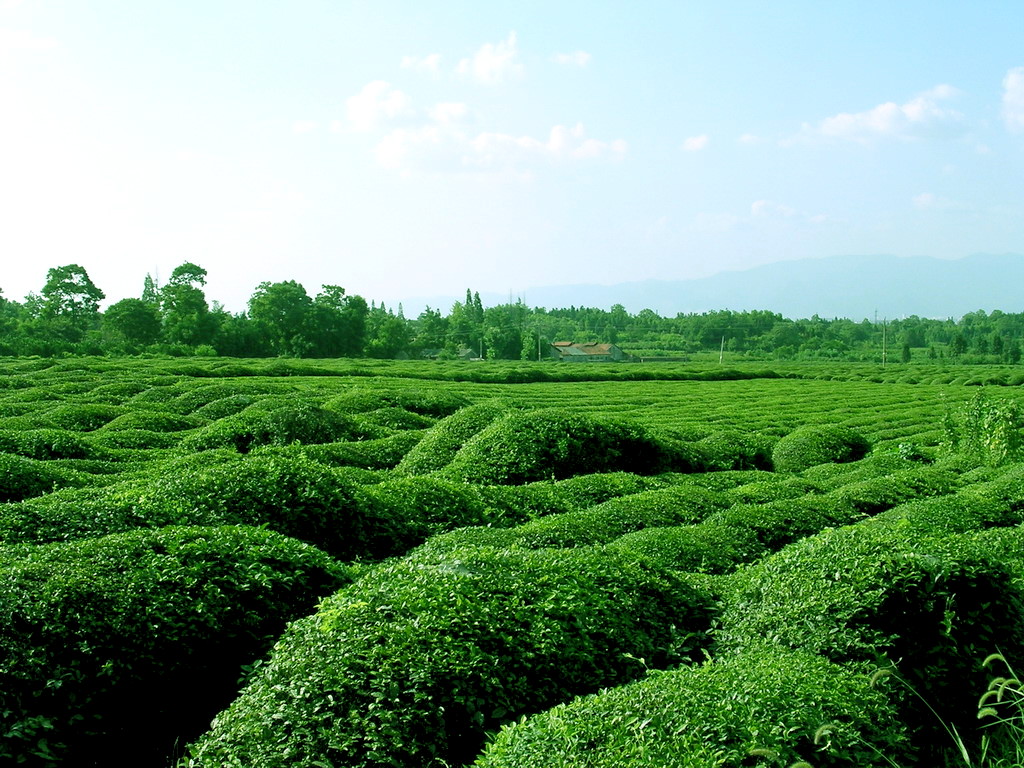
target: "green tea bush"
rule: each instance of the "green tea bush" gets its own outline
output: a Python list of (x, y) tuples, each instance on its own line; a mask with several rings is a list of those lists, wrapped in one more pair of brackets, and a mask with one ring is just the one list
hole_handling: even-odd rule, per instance
[(965, 498), (996, 501), (1006, 505), (1011, 512), (1018, 513), (1024, 512), (1024, 464), (1016, 464), (1009, 467), (998, 476), (988, 481), (965, 486), (961, 492)]
[(464, 526), (480, 525), (486, 522), (484, 505), (476, 488), (433, 477), (410, 477), (385, 481), (365, 489), (366, 494), (374, 500), (378, 523), (374, 530), (368, 533), (367, 550), (381, 557), (403, 554), (433, 535)]
[(55, 467), (49, 461), (41, 461), (14, 454), (0, 453), (0, 502), (11, 502), (47, 494), (58, 488), (79, 486), (87, 484), (89, 477), (80, 473)]
[(707, 522), (751, 531), (756, 535), (763, 546), (770, 550), (778, 550), (793, 542), (817, 533), (826, 528), (844, 525), (854, 522), (862, 517), (851, 505), (828, 495), (809, 495), (801, 498), (787, 499), (759, 504), (739, 504), (714, 512), (708, 516)]
[(607, 545), (609, 550), (659, 566), (694, 573), (718, 574), (731, 572), (740, 564), (753, 561), (766, 553), (766, 549), (752, 530), (711, 523), (695, 525), (682, 525), (667, 527), (651, 527), (622, 535)]
[(259, 445), (287, 445), (294, 442), (314, 444), (365, 439), (379, 436), (350, 416), (300, 402), (296, 405), (283, 406), (267, 411), (259, 404), (233, 416), (225, 417), (190, 435), (183, 442), (183, 447), (194, 450), (207, 450), (211, 448), (232, 447), (241, 452), (246, 452)]
[(906, 732), (892, 703), (863, 676), (811, 653), (764, 648), (697, 666), (651, 673), (643, 680), (569, 702), (502, 728), (474, 765), (481, 768), (707, 768), (711, 766), (785, 766), (812, 765), (816, 768), (888, 768), (909, 756)]
[(410, 430), (421, 430), (429, 428), (437, 423), (437, 419), (397, 407), (386, 407), (359, 414), (358, 421), (364, 424), (393, 431)]
[[(977, 726), (973, 708), (978, 681), (984, 679), (981, 661), (997, 647), (1015, 659), (1024, 649), (1024, 600), (1012, 569), (970, 539), (960, 536), (936, 538), (906, 536), (898, 526), (858, 525), (826, 531), (791, 545), (748, 568), (724, 607), (717, 639), (720, 650), (736, 652), (763, 642), (810, 651), (866, 671), (895, 668), (910, 688), (893, 688), (893, 696), (904, 697), (905, 720), (923, 749), (951, 744), (939, 721), (953, 725), (968, 741)], [(938, 758), (920, 764), (944, 764)]]
[(719, 495), (696, 487), (680, 485), (612, 499), (596, 506), (544, 517), (524, 524), (515, 529), (519, 545), (530, 548), (556, 547), (576, 547), (607, 543), (627, 533), (645, 528), (693, 524), (724, 508), (726, 504)]
[(157, 449), (173, 447), (181, 443), (182, 437), (181, 433), (154, 431), (145, 429), (119, 429), (112, 431), (101, 429), (89, 434), (88, 439), (91, 445), (102, 450), (109, 449)]
[(384, 388), (365, 388), (359, 387), (330, 399), (324, 403), (324, 407), (344, 413), (363, 413), (384, 408), (399, 408), (419, 414), (442, 419), (471, 404), (466, 397), (454, 391), (438, 389), (420, 390), (391, 390)]
[(409, 430), (386, 437), (352, 442), (336, 442), (314, 445), (304, 446), (302, 452), (309, 457), (319, 462), (335, 466), (348, 466), (369, 469), (390, 469), (398, 465), (409, 452), (415, 448), (423, 438), (423, 432), (418, 430)]
[(116, 381), (100, 385), (92, 389), (88, 396), (91, 402), (120, 405), (125, 403), (135, 396), (147, 390), (150, 386), (149, 382), (143, 379), (133, 379), (135, 380)]
[(144, 518), (187, 525), (241, 524), (263, 526), (317, 546), (340, 558), (351, 559), (376, 555), (367, 547), (380, 525), (373, 500), (357, 485), (338, 474), (334, 469), (299, 455), (272, 455), (254, 455), (203, 469), (183, 470), (162, 477), (152, 484), (151, 493), (139, 501), (137, 508)]
[[(167, 395), (156, 393), (157, 401), (167, 402), (175, 411), (185, 414), (193, 413), (215, 403), (229, 398), (234, 399), (243, 397), (255, 401), (268, 395), (283, 394), (282, 386), (275, 382), (262, 382), (240, 379), (194, 384), (190, 382), (185, 390), (175, 394), (174, 399), (168, 399)], [(149, 401), (147, 392), (135, 399)], [(182, 379), (171, 379), (178, 382)]]
[(610, 472), (606, 473), (579, 475), (555, 482), (554, 487), (559, 495), (576, 508), (587, 508), (617, 498), (637, 494), (671, 484), (669, 480), (661, 476), (643, 476), (625, 472)]
[(913, 499), (950, 494), (956, 491), (959, 486), (959, 475), (950, 471), (929, 466), (924, 466), (915, 469), (905, 470), (888, 475), (845, 485), (831, 492), (829, 496), (850, 505), (860, 514), (871, 515)]
[(757, 470), (727, 470), (685, 475), (684, 482), (713, 491), (725, 491), (758, 482), (775, 483), (780, 482), (780, 476), (767, 471)]
[(778, 440), (772, 451), (772, 465), (777, 472), (799, 472), (819, 464), (851, 462), (861, 458), (867, 454), (871, 447), (867, 439), (853, 430), (842, 426), (826, 425), (810, 425), (799, 428)]
[(732, 430), (714, 433), (700, 440), (697, 445), (706, 459), (707, 468), (717, 470), (772, 469), (772, 454), (777, 438)]
[(176, 432), (194, 429), (204, 426), (208, 423), (205, 419), (194, 417), (183, 416), (168, 412), (156, 411), (132, 411), (114, 418), (96, 431), (101, 432), (128, 430), (146, 430), (156, 432)]
[(462, 408), (433, 426), (418, 445), (400, 463), (397, 468), (400, 473), (413, 475), (430, 473), (448, 466), (465, 442), (488, 426), (499, 417), (508, 413), (511, 406), (501, 401), (486, 401)]
[(96, 430), (118, 417), (128, 412), (125, 407), (98, 403), (65, 403), (45, 412), (45, 418), (58, 428), (63, 429), (84, 432)]
[[(824, 491), (830, 491), (852, 483), (881, 477), (902, 471), (921, 468), (924, 464), (914, 460), (908, 460), (894, 451), (874, 451), (858, 461), (841, 464), (821, 464), (802, 471), (800, 476), (815, 483)], [(957, 467), (943, 463), (940, 467), (957, 473), (961, 470)]]
[(468, 440), (444, 471), (449, 476), (463, 481), (484, 484), (520, 484), (542, 479), (562, 479), (576, 475), (615, 471), (650, 474), (693, 467), (684, 453), (675, 446), (655, 439), (638, 426), (588, 417), (571, 411), (547, 410), (506, 414)]
[(216, 399), (191, 411), (191, 415), (211, 421), (215, 421), (238, 413), (258, 402), (258, 396), (242, 394), (235, 394)]
[(467, 763), (480, 751), (487, 733), (503, 723), (608, 685), (617, 685), (644, 674), (644, 665), (660, 668), (694, 654), (709, 624), (708, 596), (668, 572), (637, 564), (615, 555), (592, 550), (520, 552), (480, 548), (454, 552), (440, 558), (411, 557), (378, 566), (322, 604), (317, 615), (292, 623), (270, 658), (235, 702), (215, 719), (211, 731), (192, 746), (189, 766), (340, 765), (356, 768), (385, 765), (430, 768)]
[(820, 486), (813, 482), (804, 478), (781, 475), (771, 475), (769, 479), (759, 480), (728, 489), (724, 493), (725, 497), (734, 504), (760, 504), (787, 499), (800, 498), (809, 494), (817, 494), (822, 492)]
[(520, 486), (477, 486), (482, 500), (485, 506), (487, 519), (493, 525), (503, 527), (511, 527), (549, 515), (564, 513), (578, 508), (573, 502), (570, 496), (560, 493), (557, 483), (545, 482), (538, 482)]
[(907, 536), (932, 536), (974, 531), (995, 525), (1008, 525), (1022, 522), (1019, 515), (1011, 513), (1009, 507), (995, 500), (975, 499), (957, 494), (951, 494), (906, 502), (881, 513), (861, 524), (867, 526), (893, 526)]
[(0, 430), (0, 452), (20, 455), (35, 459), (44, 460), (59, 458), (87, 458), (95, 454), (90, 444), (80, 433), (62, 429), (32, 429), (28, 430)]
[(243, 667), (262, 657), (287, 621), (311, 611), (318, 600), (349, 581), (347, 570), (316, 549), (268, 531), (241, 527), (146, 530), (64, 544), (0, 549), (0, 739), (0, 763), (36, 766), (106, 765), (165, 766), (178, 741), (194, 738), (206, 727), (212, 715), (234, 697)]
[(947, 453), (960, 454), (977, 464), (993, 466), (1020, 461), (1024, 456), (1024, 415), (1016, 401), (1005, 399), (998, 401), (990, 400), (984, 390), (980, 390), (957, 413), (947, 409), (943, 422), (944, 437), (943, 448)]

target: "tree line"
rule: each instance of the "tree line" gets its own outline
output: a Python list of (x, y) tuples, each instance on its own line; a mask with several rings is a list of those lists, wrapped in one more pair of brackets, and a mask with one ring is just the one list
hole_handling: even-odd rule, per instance
[(322, 357), (539, 359), (547, 357), (548, 346), (555, 341), (615, 343), (634, 356), (650, 358), (716, 353), (753, 359), (879, 361), (902, 362), (945, 359), (966, 363), (1021, 362), (1024, 314), (976, 311), (957, 320), (911, 317), (879, 321), (813, 317), (795, 320), (767, 310), (683, 313), (666, 318), (646, 308), (632, 315), (619, 303), (607, 310), (589, 307), (529, 308), (521, 300), (484, 308), (478, 293), (469, 291), (445, 313), (429, 306), (415, 318), (346, 292), (340, 285), (324, 285), (313, 297), (296, 280), (260, 283), (243, 312), (232, 313), (205, 295), (207, 270), (185, 261), (162, 286), (146, 274), (139, 298), (125, 298), (99, 310), (106, 296), (79, 264), (50, 268), (45, 285), (20, 302), (4, 298), (0, 288), (0, 356), (24, 356), (165, 354), (246, 357)]

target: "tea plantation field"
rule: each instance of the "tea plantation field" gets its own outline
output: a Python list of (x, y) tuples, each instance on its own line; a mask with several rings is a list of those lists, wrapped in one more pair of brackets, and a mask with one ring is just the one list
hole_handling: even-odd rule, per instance
[(627, 365), (101, 358), (93, 359), (0, 359), (0, 763), (31, 766), (482, 767), (954, 766), (991, 756), (1015, 746), (1014, 728), (978, 718), (978, 700), (1002, 668), (982, 665), (992, 652), (1024, 665), (1024, 485), (1018, 368), (834, 365), (733, 369), (712, 365)]

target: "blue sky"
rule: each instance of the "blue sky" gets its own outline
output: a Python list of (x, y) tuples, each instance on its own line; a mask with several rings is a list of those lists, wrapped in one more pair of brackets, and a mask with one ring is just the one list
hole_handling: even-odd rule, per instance
[(112, 300), (139, 295), (146, 272), (164, 277), (185, 260), (209, 270), (208, 296), (239, 312), (258, 282), (297, 279), (312, 295), (326, 282), (379, 302), (479, 291), (521, 295), (536, 286), (700, 277), (786, 259), (879, 253), (957, 258), (976, 253), (1024, 252), (1024, 2), (1000, 2), (738, 2), (398, 2), (179, 0), (169, 3), (98, 0), (0, 0), (0, 290), (14, 300), (42, 287), (49, 267), (79, 262)]

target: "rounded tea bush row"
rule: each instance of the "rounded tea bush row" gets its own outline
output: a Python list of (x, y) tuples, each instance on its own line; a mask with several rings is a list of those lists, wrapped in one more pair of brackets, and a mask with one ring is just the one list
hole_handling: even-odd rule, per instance
[(202, 731), (212, 715), (232, 699), (243, 667), (259, 658), (288, 621), (312, 610), (318, 600), (350, 580), (348, 571), (319, 550), (268, 531), (242, 527), (193, 527), (138, 531), (76, 542), (0, 549), (0, 713), (0, 762), (36, 766), (102, 765), (164, 766), (178, 739), (187, 740)]
[(623, 557), (599, 551), (516, 551), (476, 548), (452, 552), (441, 558), (411, 557), (379, 566), (323, 604), (316, 615), (293, 623), (242, 695), (214, 720), (212, 729), (191, 747), (190, 766), (344, 765), (353, 768), (387, 765), (423, 768), (467, 763), (480, 751), (487, 733), (507, 721), (606, 686), (618, 685), (643, 675), (646, 665), (656, 668), (678, 662), (695, 653), (710, 620), (709, 596), (662, 570), (639, 565)]

